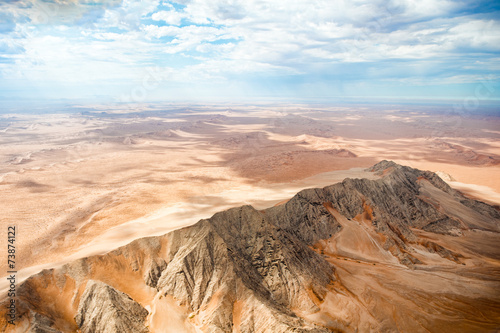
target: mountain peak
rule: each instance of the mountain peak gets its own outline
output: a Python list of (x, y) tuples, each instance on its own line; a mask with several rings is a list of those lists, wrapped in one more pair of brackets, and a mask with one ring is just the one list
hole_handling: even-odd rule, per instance
[(383, 160), (367, 169), (368, 171), (373, 172), (380, 173), (392, 168), (402, 167), (398, 164), (393, 161)]

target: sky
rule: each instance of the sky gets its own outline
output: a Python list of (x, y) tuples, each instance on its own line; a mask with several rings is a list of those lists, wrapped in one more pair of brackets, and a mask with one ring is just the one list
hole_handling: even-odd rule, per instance
[(0, 0), (0, 101), (89, 100), (126, 103), (152, 101), (230, 101), (268, 99), (320, 101), (342, 98), (361, 99), (455, 99), (471, 103), (500, 100), (500, 1), (444, 0), (345, 0), (290, 0), (284, 1), (236, 0)]

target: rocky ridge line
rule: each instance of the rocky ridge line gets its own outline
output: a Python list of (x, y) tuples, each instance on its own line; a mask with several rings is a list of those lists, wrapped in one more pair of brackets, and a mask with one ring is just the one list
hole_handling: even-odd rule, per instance
[[(261, 211), (247, 205), (221, 212), (190, 227), (177, 230), (163, 236), (141, 239), (107, 254), (82, 259), (55, 270), (45, 270), (24, 282), (19, 288), (21, 320), (28, 321), (32, 332), (80, 331), (85, 332), (147, 332), (146, 316), (153, 314), (134, 300), (135, 289), (110, 279), (106, 270), (131, 275), (130, 279), (150, 290), (156, 303), (163, 299), (172, 299), (179, 308), (187, 309), (190, 315), (185, 321), (205, 332), (310, 332), (353, 331), (347, 322), (333, 322), (327, 327), (319, 325), (297, 314), (315, 314), (328, 292), (333, 290), (337, 280), (334, 266), (314, 249), (318, 241), (330, 239), (342, 230), (342, 226), (329, 211), (330, 206), (348, 219), (370, 212), (371, 224), (376, 232), (385, 236), (383, 247), (403, 264), (410, 267), (422, 264), (414, 254), (412, 246), (419, 241), (412, 229), (420, 229), (434, 233), (460, 237), (461, 231), (473, 228), (499, 232), (500, 213), (492, 207), (480, 202), (468, 199), (450, 187), (435, 174), (383, 161), (369, 169), (381, 175), (379, 180), (351, 179), (320, 189), (308, 189), (300, 192), (284, 204)], [(466, 209), (474, 210), (483, 217), (478, 223), (465, 220), (445, 210), (432, 197), (433, 190), (443, 193)], [(422, 243), (428, 250), (454, 262), (460, 263), (460, 255), (428, 240)], [(51, 306), (47, 306), (47, 299), (54, 296), (39, 286), (49, 286), (60, 291)], [(58, 304), (63, 296), (72, 299), (72, 309), (61, 308)], [(374, 332), (384, 327), (373, 327)]]

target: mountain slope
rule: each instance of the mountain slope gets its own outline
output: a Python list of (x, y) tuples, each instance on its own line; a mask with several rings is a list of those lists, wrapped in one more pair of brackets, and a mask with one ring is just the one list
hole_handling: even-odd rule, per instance
[[(493, 207), (467, 198), (451, 188), (435, 174), (383, 161), (369, 169), (381, 176), (378, 180), (351, 179), (320, 189), (303, 190), (283, 204), (259, 212), (249, 205), (235, 208), (217, 214), (192, 226), (162, 236), (140, 239), (107, 254), (81, 259), (57, 269), (45, 270), (19, 285), (19, 331), (46, 332), (145, 332), (348, 332), (409, 332), (480, 332), (500, 328), (500, 251), (497, 245), (500, 240), (500, 213)], [(8, 331), (14, 329), (2, 321), (1, 326)]]

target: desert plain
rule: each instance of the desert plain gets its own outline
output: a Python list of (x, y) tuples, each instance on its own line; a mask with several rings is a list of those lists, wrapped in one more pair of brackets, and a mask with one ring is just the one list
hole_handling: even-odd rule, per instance
[[(156, 236), (194, 223), (219, 211), (246, 204), (262, 209), (284, 203), (301, 189), (331, 185), (347, 178), (378, 178), (365, 169), (382, 160), (391, 160), (402, 165), (435, 172), (453, 188), (470, 197), (497, 207), (500, 203), (500, 118), (494, 109), (458, 113), (446, 105), (265, 105), (167, 105), (150, 104), (131, 107), (120, 105), (73, 106), (56, 111), (8, 113), (0, 114), (0, 201), (2, 205), (1, 226), (15, 225), (17, 229), (17, 264), (21, 280), (45, 268), (52, 268), (82, 257), (106, 253), (141, 237)], [(338, 268), (338, 274), (362, 289), (368, 275), (383, 281), (394, 272), (380, 266), (357, 270), (358, 263), (355, 254), (348, 260), (338, 257), (329, 258)], [(422, 284), (418, 276), (426, 273), (410, 274), (403, 270), (392, 286), (407, 283)], [(322, 306), (340, 306), (342, 300), (330, 296)], [(437, 290), (447, 278), (446, 272), (436, 278)], [(473, 280), (470, 293), (484, 287)], [(7, 228), (2, 228), (0, 238), (6, 239)], [(459, 288), (458, 283), (452, 281), (448, 288)], [(2, 295), (6, 290), (7, 284), (2, 281)], [(7, 270), (3, 261), (0, 270)]]
[(83, 249), (82, 255), (107, 251), (139, 237), (162, 234), (183, 225), (191, 224), (218, 211), (243, 204), (264, 208), (287, 199), (302, 188), (324, 186), (338, 182), (347, 177), (371, 177), (363, 169), (385, 159), (413, 167), (440, 173), (450, 185), (471, 196), (493, 204), (500, 204), (500, 118), (490, 114), (455, 114), (452, 109), (415, 106), (314, 106), (302, 105), (260, 106), (228, 105), (198, 106), (145, 105), (132, 108), (113, 106), (75, 107), (54, 113), (3, 114), (0, 119), (0, 194), (3, 205), (2, 225), (15, 224), (18, 229), (18, 266), (25, 268), (66, 260)]

